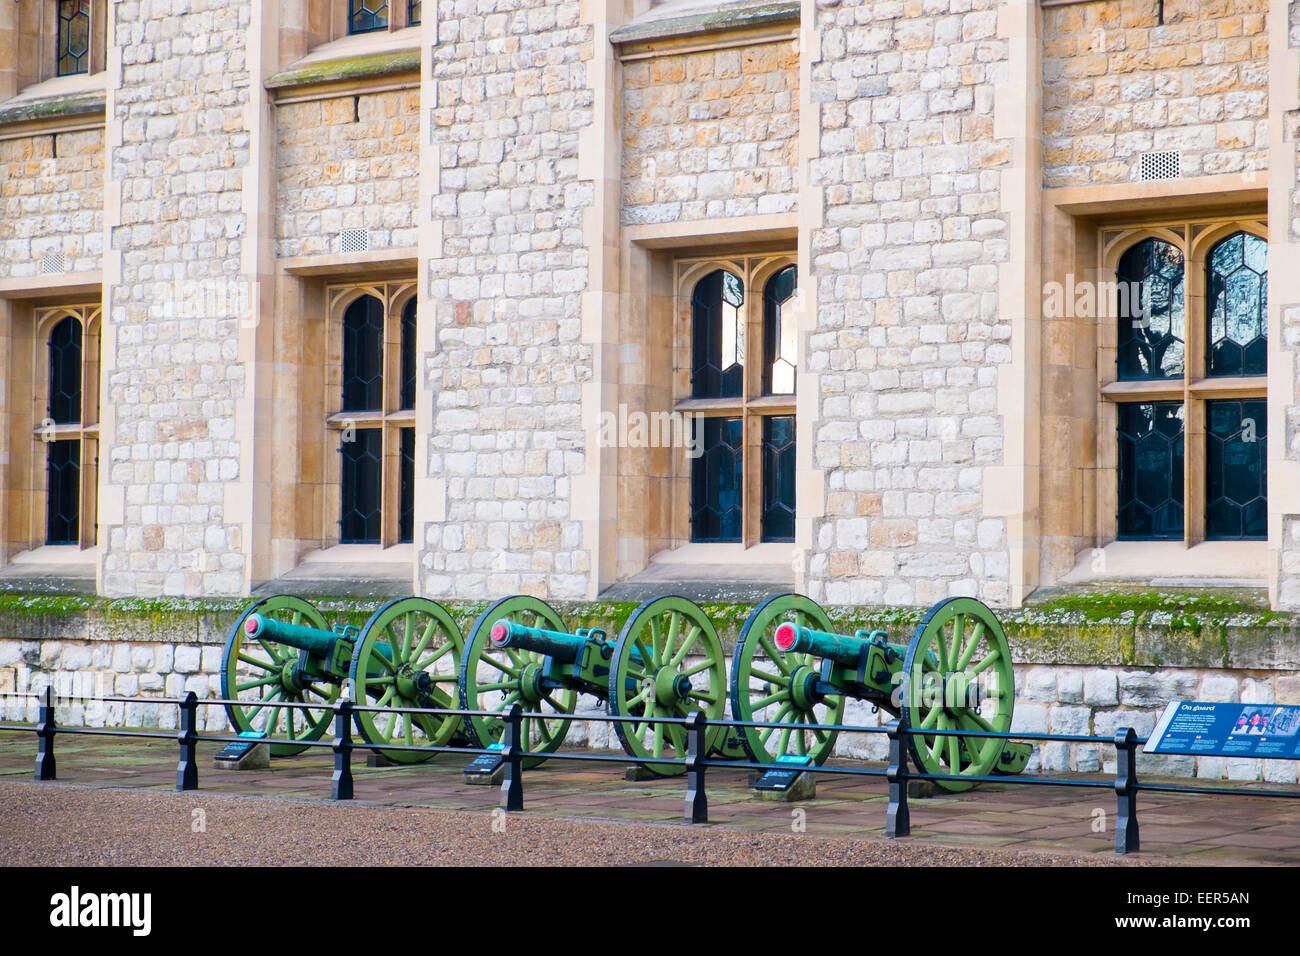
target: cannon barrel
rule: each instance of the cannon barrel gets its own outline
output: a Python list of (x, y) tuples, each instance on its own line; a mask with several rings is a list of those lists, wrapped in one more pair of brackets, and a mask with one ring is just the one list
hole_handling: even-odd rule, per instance
[(295, 624), (280, 622), (257, 613), (251, 613), (244, 622), (244, 629), (248, 638), (253, 639), (264, 637), (269, 640), (305, 651), (317, 657), (324, 657), (328, 654), (331, 643), (338, 636), (329, 631)]
[(783, 652), (809, 653), (822, 658), (828, 658), (842, 665), (852, 666), (857, 664), (862, 648), (868, 641), (861, 637), (841, 635), (819, 631), (787, 621), (778, 627), (775, 634), (776, 646)]
[(542, 653), (563, 663), (574, 663), (578, 658), (586, 641), (583, 637), (574, 634), (526, 626), (502, 617), (494, 623), (491, 632), (491, 643), (498, 648), (514, 648)]

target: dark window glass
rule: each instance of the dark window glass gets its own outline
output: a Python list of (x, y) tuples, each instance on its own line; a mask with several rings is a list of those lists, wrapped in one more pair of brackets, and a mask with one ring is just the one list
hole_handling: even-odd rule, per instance
[(795, 390), (797, 323), (794, 317), (784, 313), (786, 304), (794, 294), (797, 283), (797, 269), (792, 265), (779, 272), (768, 281), (764, 293), (764, 356), (762, 394), (792, 394)]
[(414, 428), (402, 428), (400, 432), (400, 493), (399, 516), (399, 540), (404, 543), (411, 542), (413, 538), (414, 466), (415, 444)]
[(51, 331), (48, 344), (49, 352), (49, 393), (48, 414), (55, 424), (79, 423), (81, 418), (82, 334), (80, 323), (74, 317), (68, 316), (57, 322)]
[(350, 0), (349, 32), (353, 34), (388, 28), (389, 8), (387, 0)]
[(421, 0), (408, 0), (408, 25), (417, 25), (421, 23), (422, 9), (422, 5)]
[(57, 48), (57, 76), (88, 73), (89, 66), (90, 0), (61, 0), (58, 5)]
[(340, 540), (344, 543), (378, 543), (381, 537), (380, 526), (382, 435), (380, 429), (357, 429), (351, 432), (352, 441), (348, 441), (349, 432), (344, 432), (344, 440), (341, 444), (342, 473), (341, 477), (342, 495)]
[(416, 317), (417, 309), (416, 300), (413, 296), (403, 310), (401, 324), (401, 345), (400, 358), (401, 374), (400, 409), (414, 409), (416, 383)]
[(1118, 379), (1126, 380), (1179, 378), (1183, 376), (1185, 363), (1184, 266), (1182, 253), (1170, 243), (1148, 238), (1127, 250), (1120, 261), (1118, 271)]
[(736, 275), (718, 269), (696, 283), (692, 298), (693, 337), (692, 398), (736, 397), (741, 396), (745, 345), (743, 325), (738, 311), (743, 302), (743, 284)]
[(46, 543), (52, 545), (75, 544), (79, 542), (79, 499), (80, 483), (79, 470), (80, 440), (49, 441), (47, 448), (47, 530)]
[(762, 541), (793, 542), (795, 509), (795, 419), (792, 415), (763, 418), (763, 492)]
[(1119, 495), (1118, 530), (1120, 539), (1182, 539), (1184, 523), (1183, 512), (1184, 412), (1180, 402), (1118, 404)]
[(692, 462), (692, 493), (691, 510), (692, 540), (699, 542), (735, 542), (741, 540), (743, 482), (742, 473), (743, 430), (741, 419), (708, 418), (696, 420), (697, 436), (703, 453)]
[(1267, 371), (1267, 242), (1248, 233), (1237, 233), (1217, 244), (1210, 252), (1207, 263), (1207, 344), (1207, 376), (1265, 375)]
[(1207, 507), (1206, 536), (1210, 539), (1265, 539), (1267, 535), (1266, 401), (1258, 400), (1224, 400), (1207, 402)]
[(344, 314), (343, 323), (343, 411), (360, 411), (377, 410), (382, 407), (382, 375), (383, 307), (379, 300), (371, 296), (363, 296), (349, 305)]

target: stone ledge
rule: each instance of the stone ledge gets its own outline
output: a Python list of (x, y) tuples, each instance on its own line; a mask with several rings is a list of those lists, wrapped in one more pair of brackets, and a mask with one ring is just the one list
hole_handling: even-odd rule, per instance
[(106, 108), (106, 95), (102, 90), (85, 93), (49, 96), (25, 101), (5, 107), (0, 107), (0, 125), (70, 119), (78, 117), (97, 116), (102, 121)]
[[(1145, 668), (1204, 668), (1225, 670), (1300, 671), (1300, 617), (1235, 607), (1225, 602), (1213, 610), (1117, 609), (1110, 604), (1102, 612), (1052, 606), (999, 612), (1016, 664)], [(26, 642), (63, 641), (220, 644), (250, 599), (164, 600), (154, 601), (0, 594), (0, 638)], [(892, 642), (907, 644), (926, 608), (827, 607), (827, 613), (837, 627), (849, 633), (860, 628), (885, 630)], [(556, 602), (551, 603), (571, 627), (601, 627), (614, 637), (637, 605), (633, 602)], [(386, 599), (335, 598), (312, 599), (329, 621), (361, 625)], [(718, 602), (702, 605), (717, 629), (728, 654), (753, 603)], [(467, 631), (489, 602), (445, 601), (461, 628)]]
[(678, 16), (669, 16), (635, 22), (615, 29), (610, 35), (610, 42), (617, 46), (632, 43), (705, 34), (737, 29), (785, 23), (799, 24), (801, 5), (797, 0), (777, 0), (777, 2), (762, 2), (745, 6), (726, 3)]
[(342, 57), (321, 61), (273, 75), (265, 82), (268, 90), (278, 90), (324, 83), (394, 75), (414, 72), (418, 74), (420, 66), (420, 51), (415, 49), (392, 52)]

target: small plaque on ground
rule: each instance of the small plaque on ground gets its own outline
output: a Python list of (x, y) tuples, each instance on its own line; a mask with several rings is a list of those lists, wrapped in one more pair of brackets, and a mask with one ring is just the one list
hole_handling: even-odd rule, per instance
[(260, 743), (265, 739), (265, 733), (258, 731), (245, 731), (239, 733), (240, 741), (229, 743), (217, 753), (215, 759), (220, 761), (235, 762), (247, 755)]
[(498, 774), (502, 774), (504, 769), (504, 743), (494, 743), (487, 748), (494, 752), (478, 755), (463, 771), (467, 783), (481, 783), (485, 784), (501, 782)]
[(1146, 753), (1266, 758), (1300, 759), (1300, 706), (1264, 704), (1217, 703), (1174, 701), (1167, 705), (1144, 747)]
[(804, 772), (812, 767), (812, 758), (802, 756), (782, 755), (777, 758), (777, 766), (764, 772), (753, 785), (756, 790), (784, 792), (790, 789)]

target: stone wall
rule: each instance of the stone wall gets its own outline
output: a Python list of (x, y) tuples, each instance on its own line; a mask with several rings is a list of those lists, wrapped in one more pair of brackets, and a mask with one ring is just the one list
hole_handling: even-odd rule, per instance
[(1164, 25), (1157, 24), (1156, 5), (1108, 0), (1043, 9), (1043, 182), (1046, 187), (1137, 181), (1141, 153), (1153, 150), (1181, 150), (1183, 177), (1267, 169), (1268, 43), (1265, 0), (1164, 0)]
[(747, 47), (663, 56), (630, 62), (624, 68), (623, 103), (623, 162), (622, 221), (626, 224), (655, 223), (732, 216), (790, 212), (796, 205), (798, 148), (798, 44), (792, 40)]
[(103, 206), (104, 130), (94, 130), (49, 134), (0, 141), (0, 276), (23, 277), (41, 275), (44, 256), (59, 253), (65, 256), (65, 271), (74, 272), (94, 271), (100, 267), (103, 244)]
[(820, 378), (813, 467), (825, 473), (825, 517), (814, 519), (807, 579), (810, 596), (835, 604), (926, 605), (949, 595), (970, 594), (998, 606), (1009, 602), (1009, 560), (1004, 519), (982, 517), (985, 468), (1003, 459), (1003, 427), (997, 411), (998, 367), (1011, 360), (1010, 327), (998, 318), (998, 264), (1008, 257), (1008, 219), (999, 193), (1001, 168), (1010, 162), (1011, 144), (993, 138), (994, 92), (1007, 81), (1007, 44), (997, 36), (997, 3), (975, 0), (962, 13), (923, 15), (894, 2), (818, 7), (821, 59), (812, 64), (812, 100), (819, 117), (820, 155), (811, 165), (811, 184), (823, 200), (823, 227), (812, 232), (809, 271), (816, 286), (817, 312), (808, 343), (807, 365)]
[(419, 90), (404, 90), (287, 104), (277, 107), (276, 255), (282, 257), (338, 252), (336, 237), (341, 229), (366, 229), (370, 233), (370, 248), (409, 247), (416, 246), (415, 209), (419, 199)]
[(471, 0), (443, 9), (432, 65), (437, 87), (432, 154), (439, 167), (439, 191), (433, 198), (434, 217), (442, 235), (441, 256), (430, 263), (428, 301), (433, 303), (439, 349), (431, 357), (427, 380), (435, 405), (427, 474), (445, 484), (445, 518), (418, 530), (423, 594), (463, 597), (528, 593), (549, 597), (585, 596), (592, 557), (581, 546), (581, 523), (572, 518), (572, 479), (586, 470), (580, 390), (592, 373), (593, 356), (581, 339), (581, 301), (589, 280), (583, 211), (593, 203), (594, 183), (579, 176), (578, 133), (592, 122), (592, 97), (583, 64), (593, 55), (591, 28), (580, 24), (580, 4), (572, 0)]
[[(245, 55), (250, 29), (250, 0), (160, 1), (116, 4), (115, 38), (122, 51), (122, 84), (109, 94), (110, 117), (121, 123), (121, 143), (110, 148), (111, 177), (120, 185), (120, 208), (110, 241), (121, 262), (120, 280), (107, 288), (106, 321), (117, 328), (105, 390), (114, 426), (102, 439), (100, 469), (108, 487), (101, 500), (102, 591), (113, 595), (231, 594), (246, 590), (242, 527), (226, 520), (226, 489), (239, 475), (236, 404), (244, 393), (246, 369), (238, 360), (238, 323), (249, 307), (240, 281), (242, 245), (247, 227), (243, 189), (250, 158), (245, 112), (251, 82)], [(104, 497), (125, 496), (120, 523), (103, 521)]]

